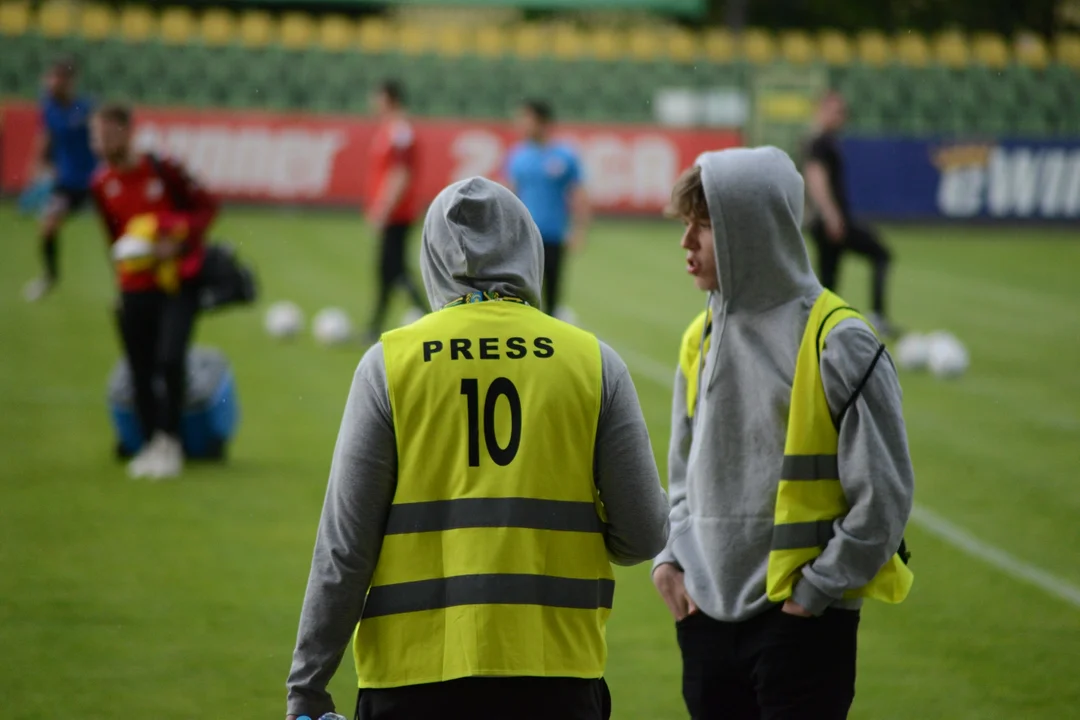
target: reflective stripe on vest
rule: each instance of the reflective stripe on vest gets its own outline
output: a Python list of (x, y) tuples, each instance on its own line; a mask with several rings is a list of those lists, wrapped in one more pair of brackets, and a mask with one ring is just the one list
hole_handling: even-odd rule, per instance
[(522, 304), (491, 300), (446, 308), (382, 337), (398, 459), (398, 480), (381, 551), (353, 644), (360, 687), (393, 687), (442, 681), (471, 676), (522, 676), (601, 677), (606, 661), (605, 624), (613, 602), (614, 580), (604, 541), (604, 512), (593, 479), (593, 458), (602, 387), (600, 348), (595, 337)]
[[(834, 522), (848, 513), (848, 507), (840, 480), (837, 456), (839, 436), (826, 399), (820, 375), (820, 354), (832, 329), (843, 320), (853, 318), (866, 321), (858, 312), (850, 308), (835, 294), (825, 290), (814, 304), (805, 328), (796, 363), (782, 469), (777, 494), (772, 545), (768, 563), (767, 592), (770, 599), (777, 603), (791, 596), (802, 567), (818, 556), (834, 534)], [(897, 553), (865, 587), (846, 593), (847, 598), (868, 597), (892, 603), (901, 602), (907, 595), (913, 580), (912, 573)]]

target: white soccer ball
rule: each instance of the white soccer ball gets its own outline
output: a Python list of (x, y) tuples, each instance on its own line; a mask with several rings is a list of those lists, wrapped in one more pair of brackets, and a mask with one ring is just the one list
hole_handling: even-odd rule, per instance
[(341, 344), (349, 340), (353, 332), (352, 323), (347, 313), (342, 308), (330, 307), (321, 310), (315, 315), (312, 328), (315, 339), (321, 344), (329, 346)]
[(918, 371), (925, 370), (929, 364), (930, 342), (927, 336), (916, 333), (908, 333), (902, 337), (896, 346), (893, 356), (901, 369), (908, 371)]
[(294, 337), (303, 330), (304, 322), (304, 316), (302, 311), (296, 304), (289, 301), (280, 301), (271, 305), (267, 310), (264, 317), (264, 327), (267, 333), (274, 338), (285, 339)]
[(409, 325), (424, 317), (425, 313), (417, 307), (410, 307), (403, 313), (401, 324), (404, 326)]
[(576, 312), (571, 308), (567, 306), (559, 306), (556, 308), (555, 315), (556, 319), (571, 325), (578, 325), (578, 318)]
[(929, 348), (928, 365), (931, 372), (936, 376), (942, 378), (955, 377), (963, 374), (969, 367), (969, 355), (963, 344), (953, 334), (943, 331), (938, 331), (928, 337)]

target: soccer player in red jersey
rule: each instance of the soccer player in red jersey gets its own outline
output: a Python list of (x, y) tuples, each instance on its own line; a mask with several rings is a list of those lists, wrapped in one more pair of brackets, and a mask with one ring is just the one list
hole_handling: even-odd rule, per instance
[[(174, 161), (136, 153), (132, 143), (133, 128), (130, 108), (120, 105), (105, 105), (94, 114), (91, 129), (95, 149), (104, 161), (91, 181), (91, 193), (106, 227), (120, 291), (119, 326), (134, 385), (136, 410), (146, 442), (128, 467), (133, 477), (164, 478), (178, 476), (184, 460), (179, 435), (185, 388), (185, 362), (198, 308), (198, 281), (204, 260), (206, 231), (217, 213), (217, 201)], [(165, 392), (159, 399), (154, 384), (160, 376)]]
[(370, 175), (367, 212), (368, 221), (372, 229), (380, 238), (380, 260), (379, 289), (375, 310), (369, 325), (367, 341), (373, 343), (377, 341), (382, 330), (391, 293), (399, 283), (408, 292), (411, 302), (423, 312), (427, 304), (407, 270), (405, 253), (408, 233), (419, 209), (416, 188), (417, 150), (414, 130), (406, 115), (403, 88), (397, 81), (387, 80), (381, 84), (373, 99), (379, 123), (370, 150)]

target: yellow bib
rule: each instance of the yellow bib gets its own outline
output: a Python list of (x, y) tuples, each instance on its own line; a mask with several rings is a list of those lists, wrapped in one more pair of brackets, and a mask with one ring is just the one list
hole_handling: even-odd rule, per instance
[(613, 600), (614, 582), (603, 537), (603, 511), (594, 482), (593, 457), (602, 390), (601, 360), (598, 339), (519, 302), (489, 301), (447, 308), (383, 336), (383, 348), (397, 445), (398, 479), (384, 540), (353, 648), (361, 688), (397, 687), (474, 676), (524, 676), (601, 677), (606, 663), (605, 625)]
[(701, 373), (701, 364), (709, 349), (711, 337), (711, 312), (707, 310), (701, 312), (691, 323), (684, 333), (680, 350), (680, 369), (686, 381), (686, 398), (687, 416), (692, 418), (695, 410)]
[[(832, 535), (833, 521), (847, 513), (849, 509), (838, 475), (838, 431), (832, 419), (820, 375), (820, 354), (830, 331), (843, 320), (850, 318), (865, 319), (836, 295), (825, 290), (812, 307), (798, 354), (790, 406), (782, 472), (776, 499), (773, 541), (768, 563), (767, 592), (770, 600), (780, 602), (790, 597), (802, 567), (818, 556)], [(913, 582), (913, 574), (898, 554), (894, 554), (867, 586), (846, 593), (847, 598), (867, 597), (898, 604), (905, 599)]]

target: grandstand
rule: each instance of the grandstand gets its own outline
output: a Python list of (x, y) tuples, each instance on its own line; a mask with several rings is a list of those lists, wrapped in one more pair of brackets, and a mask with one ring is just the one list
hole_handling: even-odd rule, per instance
[(340, 15), (128, 5), (122, 8), (51, 0), (36, 6), (22, 0), (0, 0), (0, 97), (34, 97), (41, 68), (51, 56), (64, 52), (82, 59), (85, 87), (98, 94), (112, 95), (150, 105), (249, 108), (345, 113), (364, 111), (367, 92), (381, 76), (401, 76), (412, 90), (413, 108), (419, 115), (477, 118), (504, 118), (522, 96), (548, 96), (566, 119), (613, 122), (654, 122), (656, 94), (671, 87), (704, 94), (718, 89), (751, 92), (757, 70), (817, 71), (852, 100), (851, 130), (857, 133), (926, 136), (986, 135), (1023, 137), (1074, 136), (1080, 132), (1080, 36), (1060, 33), (1050, 43), (1035, 33), (1019, 32), (1014, 36), (948, 31), (928, 37), (912, 31), (899, 34), (748, 30), (736, 36), (723, 28), (691, 30), (673, 23), (629, 21), (618, 25), (577, 22), (524, 22), (516, 13), (414, 13), (356, 18)]

